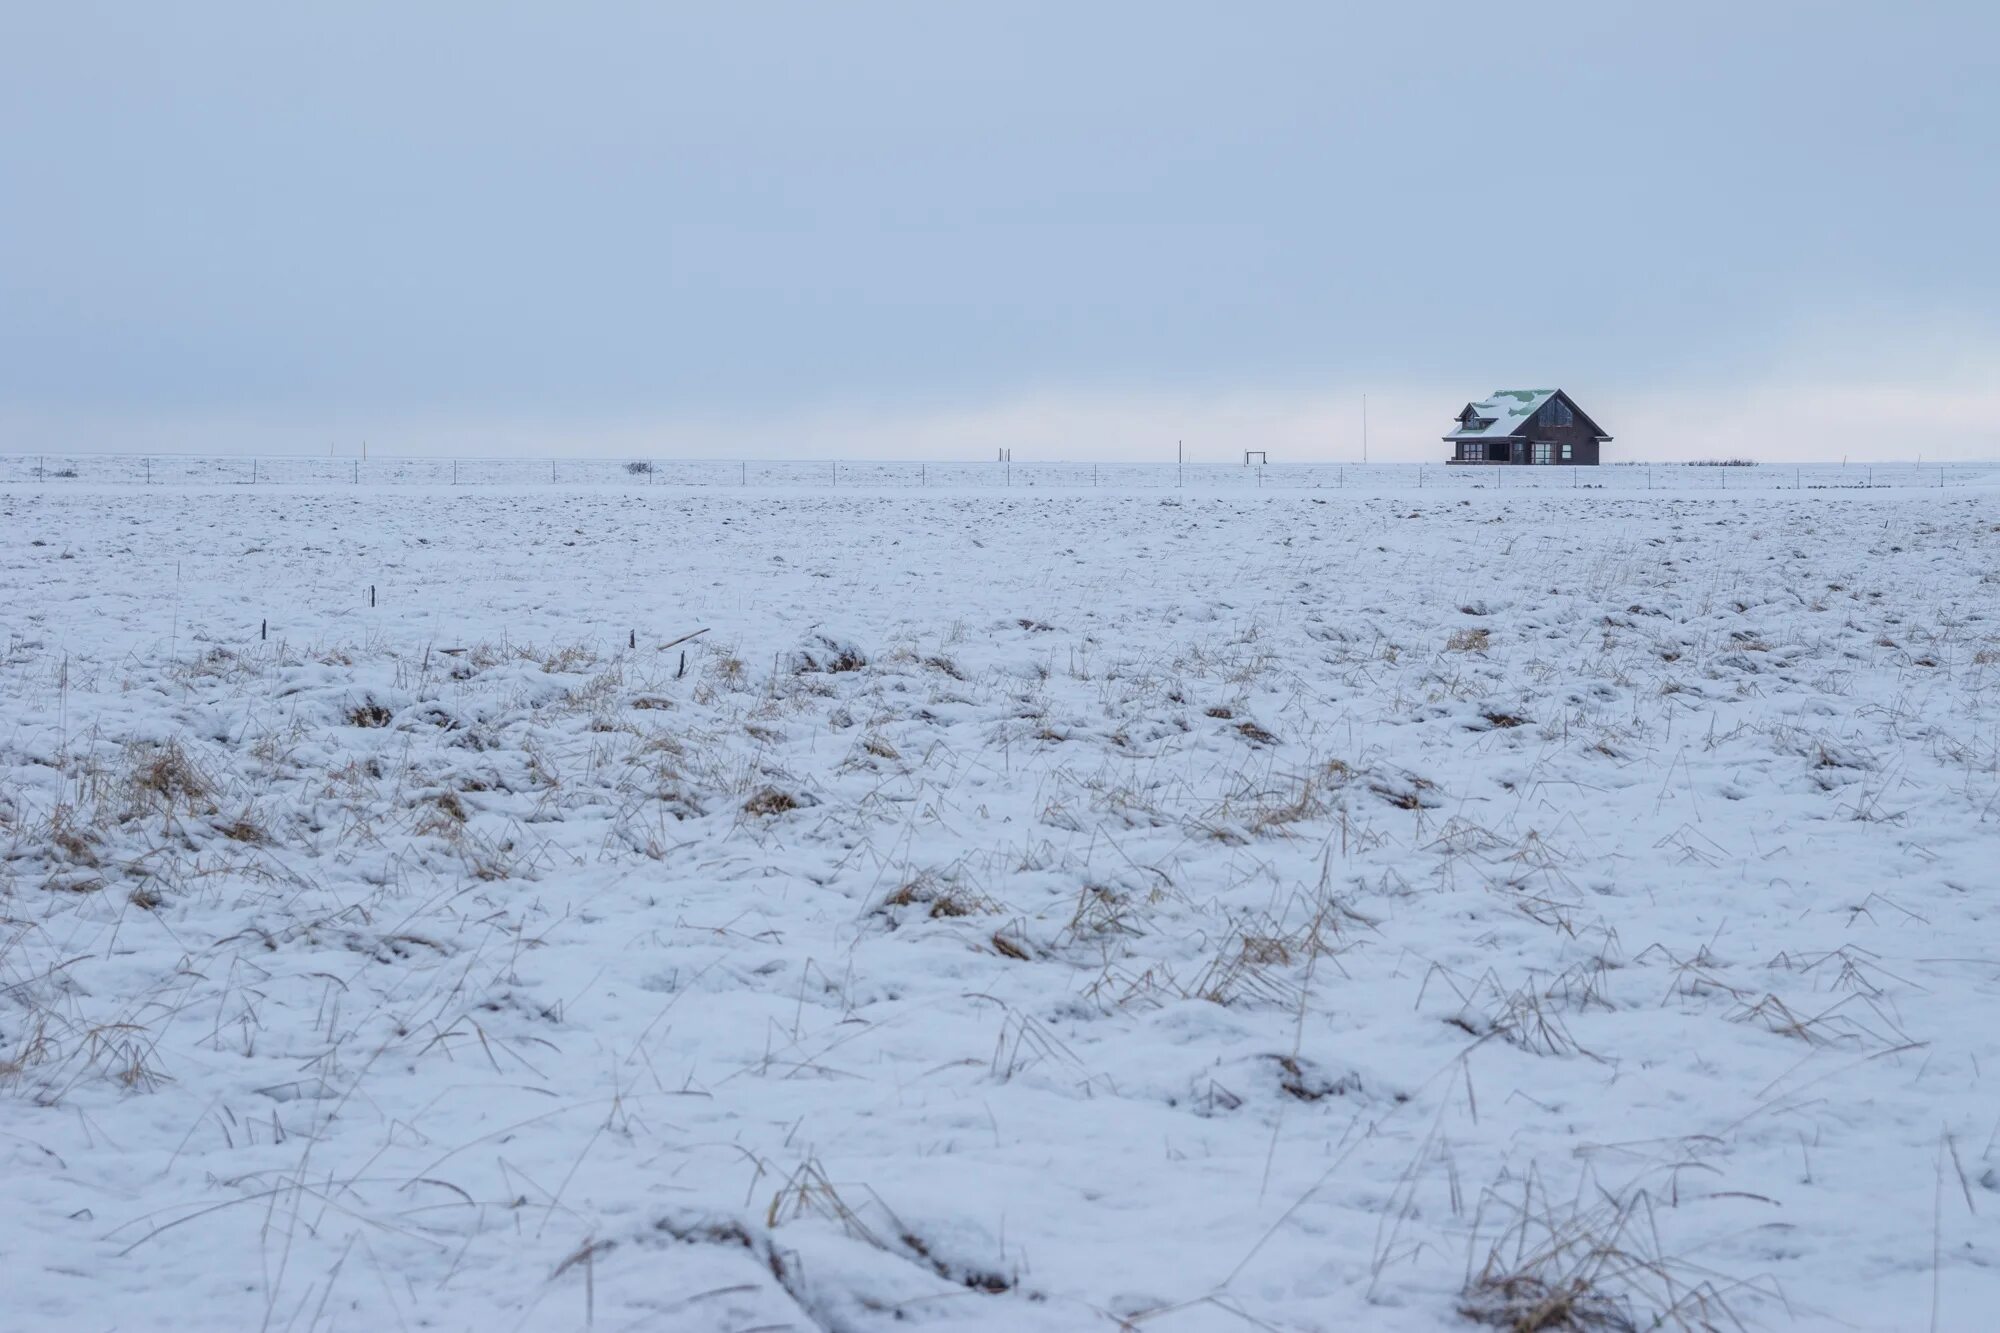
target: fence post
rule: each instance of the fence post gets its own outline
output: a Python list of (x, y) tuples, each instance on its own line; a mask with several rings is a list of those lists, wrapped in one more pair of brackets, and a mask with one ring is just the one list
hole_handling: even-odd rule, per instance
[(146, 484), (150, 484), (150, 457), (144, 458), (145, 478)]
[(356, 460), (353, 465), (353, 480), (354, 484), (358, 485), (358, 460)]
[(458, 461), (454, 458), (452, 462), (452, 484), (457, 486), (459, 479)]

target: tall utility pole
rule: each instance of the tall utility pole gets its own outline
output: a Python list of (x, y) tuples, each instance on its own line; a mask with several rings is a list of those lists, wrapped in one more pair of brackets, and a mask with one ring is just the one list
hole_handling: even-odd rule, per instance
[(1367, 407), (1367, 396), (1364, 392), (1362, 396), (1362, 461), (1366, 465), (1368, 452), (1368, 430)]

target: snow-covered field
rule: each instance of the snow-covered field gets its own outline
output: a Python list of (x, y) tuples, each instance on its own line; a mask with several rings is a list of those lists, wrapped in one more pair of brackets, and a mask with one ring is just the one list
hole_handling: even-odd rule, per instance
[(0, 483), (68, 488), (99, 485), (389, 485), (695, 487), (926, 489), (1180, 489), (1236, 491), (1271, 489), (1372, 490), (1398, 489), (1505, 490), (1599, 489), (1626, 492), (1907, 488), (1946, 489), (2000, 483), (2000, 462), (1784, 464), (1745, 466), (1639, 464), (1598, 467), (1499, 467), (1398, 463), (1275, 462), (1254, 466), (1232, 463), (1006, 461), (770, 460), (389, 457), (353, 458), (0, 453)]
[(900, 493), (478, 488), (74, 488), (0, 489), (0, 1251), (4, 1329), (1442, 1329), (1480, 1317), (1531, 1327), (1989, 1328), (2000, 1298), (2000, 489), (1709, 493)]

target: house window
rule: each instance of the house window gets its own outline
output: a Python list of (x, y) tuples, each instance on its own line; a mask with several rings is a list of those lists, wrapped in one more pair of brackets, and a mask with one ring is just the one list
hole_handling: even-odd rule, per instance
[(1538, 441), (1533, 443), (1533, 464), (1551, 464), (1554, 460), (1554, 448), (1553, 443)]
[(1566, 443), (1561, 445), (1561, 457), (1564, 462), (1572, 461), (1573, 457), (1573, 445)]
[(1469, 461), (1484, 461), (1486, 457), (1486, 446), (1479, 442), (1459, 442), (1459, 456), (1463, 459)]
[(1567, 404), (1558, 399), (1553, 399), (1545, 405), (1541, 415), (1543, 424), (1550, 426), (1571, 426), (1574, 421), (1574, 414)]

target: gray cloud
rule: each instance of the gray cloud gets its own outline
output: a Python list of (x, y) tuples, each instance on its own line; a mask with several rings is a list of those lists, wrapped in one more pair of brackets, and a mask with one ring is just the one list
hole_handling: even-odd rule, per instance
[(1925, 384), (1911, 341), (1987, 359), (2000, 275), (1986, 231), (2000, 207), (2000, 22), (1990, 4), (1721, 4), (1669, 5), (1195, 5), (343, 5), (309, 13), (240, 4), (15, 6), (0, 60), (0, 420), (127, 444), (164, 423), (292, 423), (306, 435), (428, 421), (570, 440), (624, 421), (712, 422), (717, 448), (811, 420), (879, 413), (882, 424), (1014, 412), (1025, 402), (1129, 402), (1144, 421), (1171, 403), (1316, 400), (1369, 383), (1464, 395), (1512, 382), (1560, 382), (1596, 399), (1699, 388), (1750, 396), (1817, 388), (1794, 371), (1805, 347), (1889, 394)]

